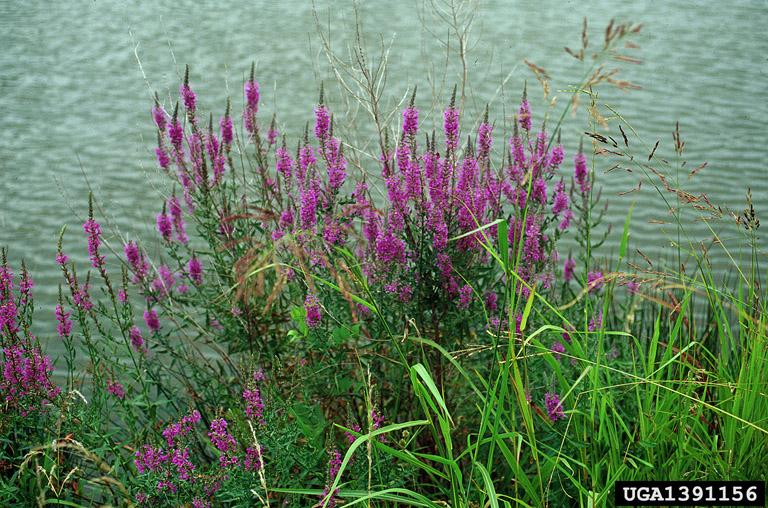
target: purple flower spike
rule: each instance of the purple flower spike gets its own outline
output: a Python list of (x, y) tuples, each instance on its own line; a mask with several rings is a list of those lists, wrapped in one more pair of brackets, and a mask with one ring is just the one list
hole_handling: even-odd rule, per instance
[(244, 87), (244, 91), (246, 95), (247, 108), (252, 110), (255, 114), (258, 110), (258, 103), (260, 98), (259, 89), (259, 84), (251, 79), (250, 81), (246, 82)]
[(548, 416), (551, 421), (555, 422), (559, 419), (566, 419), (561, 405), (560, 399), (558, 394), (552, 395), (546, 392), (545, 397), (545, 403), (547, 411)]
[(158, 165), (162, 168), (167, 168), (170, 164), (170, 158), (162, 146), (160, 146), (154, 150), (156, 154), (158, 159)]
[(527, 99), (527, 94), (526, 89), (524, 86), (523, 97), (518, 116), (519, 122), (522, 128), (526, 131), (530, 131), (532, 127), (532, 122), (531, 118), (530, 105)]
[(157, 104), (152, 110), (153, 118), (157, 126), (160, 133), (164, 133), (166, 129), (167, 125), (167, 119), (164, 110)]
[(589, 271), (587, 279), (587, 289), (590, 294), (598, 290), (605, 284), (605, 280), (602, 273), (598, 271)]
[(492, 144), (492, 134), (493, 126), (486, 121), (479, 126), (478, 133), (478, 152), (477, 159), (482, 160), (487, 159), (490, 153), (490, 149)]
[(551, 151), (549, 161), (550, 168), (553, 170), (557, 169), (564, 159), (564, 149), (562, 144), (558, 143)]
[(316, 122), (315, 131), (316, 136), (319, 140), (324, 141), (328, 136), (330, 125), (330, 117), (329, 112), (326, 106), (319, 104), (315, 109)]
[(326, 504), (326, 508), (331, 508), (335, 507), (337, 502), (336, 497), (338, 494), (338, 489), (336, 489), (331, 493), (330, 489), (339, 473), (341, 467), (342, 461), (340, 452), (335, 447), (333, 450), (328, 452), (330, 458), (327, 465), (327, 476), (326, 485), (323, 494), (320, 495), (321, 503), (327, 496), (329, 498)]
[(576, 181), (580, 184), (580, 189), (583, 194), (590, 191), (589, 172), (587, 167), (585, 155), (581, 151), (574, 156), (575, 171), (574, 174)]
[(140, 331), (138, 327), (132, 326), (129, 330), (129, 335), (131, 344), (133, 345), (137, 352), (142, 352), (144, 348), (143, 346), (144, 342)]
[(220, 418), (213, 421), (210, 427), (211, 430), (208, 434), (213, 444), (220, 453), (220, 464), (224, 467), (239, 466), (239, 458), (235, 454), (237, 450), (237, 443), (232, 435), (227, 432), (228, 423), (224, 418)]
[(460, 309), (468, 309), (472, 298), (472, 287), (466, 284), (460, 289), (460, 297), (457, 306)]
[(154, 333), (158, 332), (160, 328), (160, 324), (158, 316), (155, 310), (153, 309), (151, 310), (145, 311), (144, 316), (145, 321), (148, 327)]
[(198, 286), (202, 284), (203, 280), (202, 264), (198, 259), (193, 257), (189, 261), (187, 264), (187, 271), (188, 275), (194, 284)]
[(565, 353), (565, 348), (563, 344), (559, 341), (556, 341), (551, 347), (551, 351), (553, 352), (555, 360), (559, 361), (562, 353)]
[(445, 142), (448, 152), (455, 152), (458, 147), (459, 137), (459, 111), (452, 106), (449, 106), (444, 113), (445, 122), (444, 123), (444, 130), (446, 138)]
[(97, 268), (103, 264), (104, 260), (104, 256), (100, 256), (98, 250), (100, 243), (100, 224), (92, 219), (89, 219), (84, 225), (84, 230), (88, 237), (88, 251), (92, 262), (92, 266)]
[(67, 336), (71, 333), (72, 322), (69, 318), (70, 314), (68, 311), (64, 312), (62, 307), (59, 304), (55, 309), (55, 315), (58, 322), (57, 328), (59, 335), (62, 339)]
[(562, 181), (561, 181), (556, 184), (556, 192), (553, 205), (553, 214), (557, 217), (559, 217), (560, 213), (568, 208), (568, 195), (565, 191), (565, 186)]
[(564, 263), (563, 272), (563, 276), (566, 281), (572, 281), (574, 276), (574, 271), (576, 264), (575, 260), (569, 257)]
[(107, 391), (116, 397), (121, 400), (125, 397), (125, 392), (121, 384), (108, 378), (106, 382), (107, 382)]
[(254, 372), (254, 379), (253, 383), (250, 383), (243, 393), (243, 397), (246, 401), (246, 416), (250, 419), (258, 421), (263, 425), (265, 425), (265, 421), (263, 417), (264, 404), (260, 394), (260, 392), (256, 384), (257, 376), (258, 372)]
[(406, 138), (412, 139), (416, 136), (418, 128), (418, 120), (419, 112), (416, 108), (411, 105), (403, 111), (403, 133)]
[(182, 217), (182, 210), (178, 198), (174, 195), (169, 199), (168, 204), (169, 213), (176, 233), (177, 240), (181, 243), (186, 243), (188, 240), (185, 230), (185, 223)]
[(163, 240), (170, 243), (173, 231), (173, 227), (171, 219), (167, 214), (162, 213), (157, 216), (157, 220), (158, 230), (163, 238)]
[(245, 128), (249, 133), (254, 134), (258, 128), (257, 123), (258, 103), (260, 98), (259, 91), (259, 85), (255, 81), (254, 72), (255, 74), (255, 65), (252, 64), (250, 79), (244, 84), (244, 92), (246, 96), (246, 106), (243, 112), (243, 117), (245, 121)]
[(183, 154), (183, 148), (182, 144), (184, 137), (183, 129), (181, 124), (178, 119), (174, 118), (171, 122), (169, 128), (169, 137), (174, 148), (177, 154)]
[(222, 142), (227, 145), (231, 144), (233, 140), (233, 127), (232, 118), (229, 116), (222, 116), (220, 120), (221, 133), (222, 137)]
[(320, 303), (317, 297), (308, 294), (305, 300), (306, 318), (306, 322), (307, 326), (312, 327), (318, 327), (321, 323), (321, 314)]
[(127, 260), (134, 272), (133, 282), (135, 283), (144, 279), (148, 273), (148, 264), (146, 260), (136, 244), (131, 240), (126, 244), (124, 249)]
[(184, 83), (180, 88), (180, 93), (182, 96), (185, 107), (188, 113), (188, 118), (192, 121), (194, 120), (194, 116), (196, 105), (196, 96), (192, 90), (189, 84), (189, 65), (186, 68)]

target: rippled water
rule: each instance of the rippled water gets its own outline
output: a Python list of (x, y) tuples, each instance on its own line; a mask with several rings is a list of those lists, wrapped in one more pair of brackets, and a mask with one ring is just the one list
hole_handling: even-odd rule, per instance
[[(150, 116), (151, 90), (158, 90), (168, 106), (168, 90), (177, 91), (184, 63), (191, 65), (193, 86), (202, 101), (201, 108), (221, 116), (228, 93), (239, 110), (243, 77), (255, 60), (262, 94), (262, 119), (276, 111), (281, 128), (295, 140), (312, 114), (320, 81), (334, 82), (320, 47), (310, 2), (251, 2), (246, 6), (205, 6), (187, 1), (162, 10), (145, 1), (125, 3), (83, 1), (27, 4), (0, 1), (0, 115), (0, 245), (9, 248), (9, 261), (17, 273), (21, 257), (34, 277), (39, 319), (52, 319), (60, 275), (54, 262), (56, 237), (64, 224), (70, 226), (64, 244), (69, 256), (86, 261), (82, 222), (67, 207), (84, 216), (89, 184), (113, 230), (103, 226), (108, 241), (119, 250), (119, 238), (149, 238), (161, 202), (156, 190), (166, 182), (156, 174), (152, 155), (155, 139)], [(588, 16), (592, 46), (600, 45), (603, 29), (611, 18), (645, 25), (636, 41), (643, 50), (628, 53), (644, 60), (641, 66), (620, 62), (621, 77), (644, 87), (628, 95), (608, 87), (600, 91), (599, 99), (614, 105), (651, 147), (660, 138), (658, 154), (673, 161), (672, 131), (679, 120), (688, 164), (680, 175), (685, 190), (741, 211), (747, 186), (751, 186), (758, 215), (765, 211), (768, 183), (764, 177), (768, 110), (768, 40), (764, 28), (768, 3), (743, 0), (728, 2), (589, 2), (557, 2), (545, 7), (538, 1), (484, 1), (470, 38), (475, 44), (467, 60), (473, 94), (467, 105), (468, 115), (480, 114), (487, 101), (499, 126), (515, 107), (526, 79), (538, 123), (546, 108), (538, 85), (522, 58), (545, 68), (552, 75), (551, 89), (559, 98), (549, 116), (557, 117), (568, 98), (567, 89), (583, 71), (563, 50), (564, 45), (579, 48), (582, 19)], [(360, 7), (370, 58), (375, 59), (378, 36), (391, 45), (385, 95), (391, 106), (414, 84), (419, 84), (419, 106), (425, 119), (431, 91), (426, 72), (444, 67), (445, 50), (423, 30), (426, 25), (445, 38), (446, 29), (427, 18), (423, 26), (415, 3), (381, 0)], [(615, 195), (638, 185), (639, 172), (600, 174), (615, 162), (598, 159), (598, 175), (611, 204), (607, 218), (620, 231), (631, 200), (637, 195), (631, 238), (644, 252), (659, 256), (669, 241), (650, 220), (670, 220), (665, 208), (647, 178), (639, 193), (619, 197)], [(333, 2), (333, 13), (320, 6), (319, 22), (332, 36), (333, 47), (344, 53), (356, 15), (346, 2)], [(583, 107), (577, 116), (566, 120), (562, 138), (570, 155), (578, 145), (580, 133), (589, 128)], [(454, 58), (445, 76), (438, 76), (438, 94), (444, 102), (457, 79)], [(709, 165), (692, 180), (687, 180), (687, 171), (707, 161)], [(692, 236), (711, 239), (712, 235), (698, 222)], [(36, 330), (44, 341), (50, 337), (52, 325)], [(504, 99), (497, 93), (504, 77)]]

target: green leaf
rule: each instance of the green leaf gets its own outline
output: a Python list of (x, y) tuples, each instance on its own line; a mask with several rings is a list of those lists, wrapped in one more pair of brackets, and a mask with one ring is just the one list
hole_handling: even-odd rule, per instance
[(506, 273), (509, 262), (508, 228), (507, 220), (504, 220), (498, 223), (498, 237), (501, 261), (502, 270)]
[(530, 312), (531, 314), (532, 305), (536, 292), (536, 283), (531, 290), (522, 316), (520, 328), (521, 332), (525, 330)]
[(495, 491), (493, 483), (488, 472), (484, 466), (478, 462), (474, 462), (480, 471), (486, 490), (486, 494), (488, 498), (491, 508), (499, 508), (498, 501), (498, 497)]
[(424, 366), (420, 362), (412, 367), (412, 372), (415, 372), (422, 380), (424, 384), (428, 389), (435, 401), (448, 419), (452, 423), (451, 417), (444, 400), (433, 380)]
[(350, 331), (343, 327), (337, 327), (333, 330), (332, 335), (333, 343), (338, 346), (343, 344), (349, 339), (351, 335)]
[(630, 221), (633, 209), (637, 198), (635, 197), (630, 207), (629, 212), (626, 219), (621, 241), (619, 254), (619, 258), (622, 259), (625, 257), (626, 252), (626, 248), (629, 234)]

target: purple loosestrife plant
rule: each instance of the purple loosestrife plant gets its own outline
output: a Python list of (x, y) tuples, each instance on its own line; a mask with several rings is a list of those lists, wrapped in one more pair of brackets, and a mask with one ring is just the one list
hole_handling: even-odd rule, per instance
[(573, 280), (574, 276), (574, 271), (576, 264), (575, 260), (569, 256), (564, 263), (563, 270), (563, 276), (564, 280), (569, 281)]
[(330, 124), (330, 115), (328, 109), (324, 104), (323, 99), (323, 85), (321, 82), (320, 94), (318, 104), (315, 110), (316, 125), (315, 126), (315, 135), (321, 143), (324, 143), (329, 134)]
[(252, 381), (248, 383), (244, 392), (243, 393), (243, 397), (246, 402), (246, 408), (245, 413), (248, 418), (256, 421), (265, 426), (265, 422), (263, 414), (264, 408), (264, 404), (258, 387), (257, 382), (264, 379), (264, 374), (257, 370), (254, 372)]
[[(50, 375), (54, 368), (49, 356), (43, 354), (34, 336), (28, 333), (29, 320), (24, 314), (30, 310), (28, 303), (32, 301), (31, 289), (33, 284), (22, 262), (22, 274), (18, 289), (18, 298), (14, 293), (13, 271), (8, 267), (5, 250), (3, 248), (0, 269), (0, 336), (2, 344), (2, 360), (0, 364), (2, 375), (0, 382), (0, 401), (3, 405), (3, 409), (0, 413), (0, 420), (5, 421), (6, 415), (17, 414), (24, 418), (32, 412), (45, 413), (47, 405), (54, 401), (60, 393), (60, 389), (50, 380)], [(60, 336), (67, 337), (71, 330), (71, 323), (61, 310), (57, 315), (59, 319)], [(23, 331), (19, 329), (19, 325), (23, 326)], [(20, 338), (19, 332), (24, 333)]]
[(574, 157), (574, 167), (575, 165), (574, 176), (579, 185), (581, 193), (584, 194), (588, 193), (591, 189), (589, 171), (587, 167), (586, 158), (580, 147), (579, 152)]
[(6, 408), (25, 417), (31, 412), (45, 412), (46, 406), (56, 398), (60, 392), (59, 388), (50, 381), (50, 374), (54, 368), (48, 355), (43, 355), (37, 346), (32, 346), (26, 341), (20, 341), (18, 345), (3, 347), (4, 360), (0, 365), (3, 372), (3, 377), (0, 383), (0, 396)]
[[(17, 305), (12, 291), (15, 286), (13, 279), (13, 272), (4, 261), (0, 269), (0, 299), (0, 329), (0, 333), (6, 333), (13, 334), (18, 331), (17, 320)], [(3, 258), (5, 258), (5, 251), (3, 251)]]

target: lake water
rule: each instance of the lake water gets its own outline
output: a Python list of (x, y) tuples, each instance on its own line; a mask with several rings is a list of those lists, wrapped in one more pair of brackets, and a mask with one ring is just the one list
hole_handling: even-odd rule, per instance
[[(146, 1), (124, 2), (85, 1), (24, 3), (0, 1), (0, 116), (0, 245), (9, 249), (9, 262), (17, 274), (21, 257), (32, 274), (39, 322), (35, 333), (45, 342), (56, 335), (53, 316), (60, 274), (55, 261), (55, 242), (62, 225), (69, 225), (64, 250), (85, 269), (87, 256), (82, 226), (89, 184), (102, 210), (96, 212), (107, 241), (121, 253), (120, 238), (152, 238), (165, 180), (156, 173), (153, 152), (156, 140), (150, 114), (152, 90), (158, 90), (169, 108), (169, 88), (175, 99), (184, 65), (191, 65), (191, 82), (205, 112), (222, 115), (228, 93), (238, 114), (242, 100), (242, 83), (254, 60), (261, 89), (261, 119), (275, 112), (281, 129), (295, 142), (312, 113), (321, 81), (334, 82), (320, 45), (310, 2), (230, 2), (217, 5), (186, 1), (161, 9)], [(580, 64), (563, 51), (564, 45), (579, 49), (583, 17), (588, 17), (591, 48), (598, 48), (610, 18), (645, 25), (635, 40), (643, 49), (626, 52), (645, 63), (608, 62), (623, 69), (619, 77), (644, 87), (627, 95), (612, 86), (599, 89), (599, 99), (615, 106), (651, 147), (660, 138), (659, 155), (673, 161), (672, 133), (678, 120), (688, 163), (679, 177), (685, 190), (697, 195), (705, 191), (710, 201), (740, 211), (744, 209), (746, 187), (751, 186), (758, 216), (765, 212), (768, 182), (765, 176), (768, 105), (768, 37), (765, 30), (768, 1), (686, 2), (636, 1), (552, 2), (495, 0), (482, 3), (469, 39), (472, 44), (466, 61), (473, 94), (465, 107), (470, 118), (488, 103), (498, 126), (515, 110), (526, 79), (537, 125), (546, 109), (540, 86), (522, 58), (545, 68), (551, 76), (550, 89), (558, 98), (549, 118), (558, 116), (581, 72)], [(362, 3), (360, 14), (371, 60), (378, 57), (379, 36), (389, 44), (389, 72), (383, 97), (392, 106), (415, 84), (419, 85), (417, 105), (426, 119), (432, 92), (427, 73), (445, 68), (445, 50), (425, 31), (426, 27), (447, 38), (448, 28), (420, 11), (419, 3), (383, 0)], [(622, 228), (629, 204), (637, 196), (630, 239), (652, 258), (662, 255), (669, 241), (650, 220), (669, 221), (670, 216), (647, 178), (639, 193), (616, 195), (638, 185), (639, 172), (601, 174), (616, 162), (598, 158), (597, 174), (611, 205), (606, 221), (614, 224), (614, 241)], [(335, 1), (331, 10), (318, 2), (318, 19), (336, 50), (344, 54), (352, 39), (355, 14), (349, 2)], [(568, 165), (589, 120), (584, 107), (562, 127)], [(437, 94), (445, 102), (458, 78), (455, 56), (443, 76), (438, 74)], [(698, 239), (713, 238), (701, 222), (690, 231)], [(690, 181), (687, 172), (705, 162), (709, 165)], [(727, 259), (714, 248), (711, 252), (717, 263)], [(723, 231), (726, 238), (735, 236), (732, 228)], [(618, 139), (615, 125), (609, 134)], [(504, 78), (503, 94), (497, 93)]]

